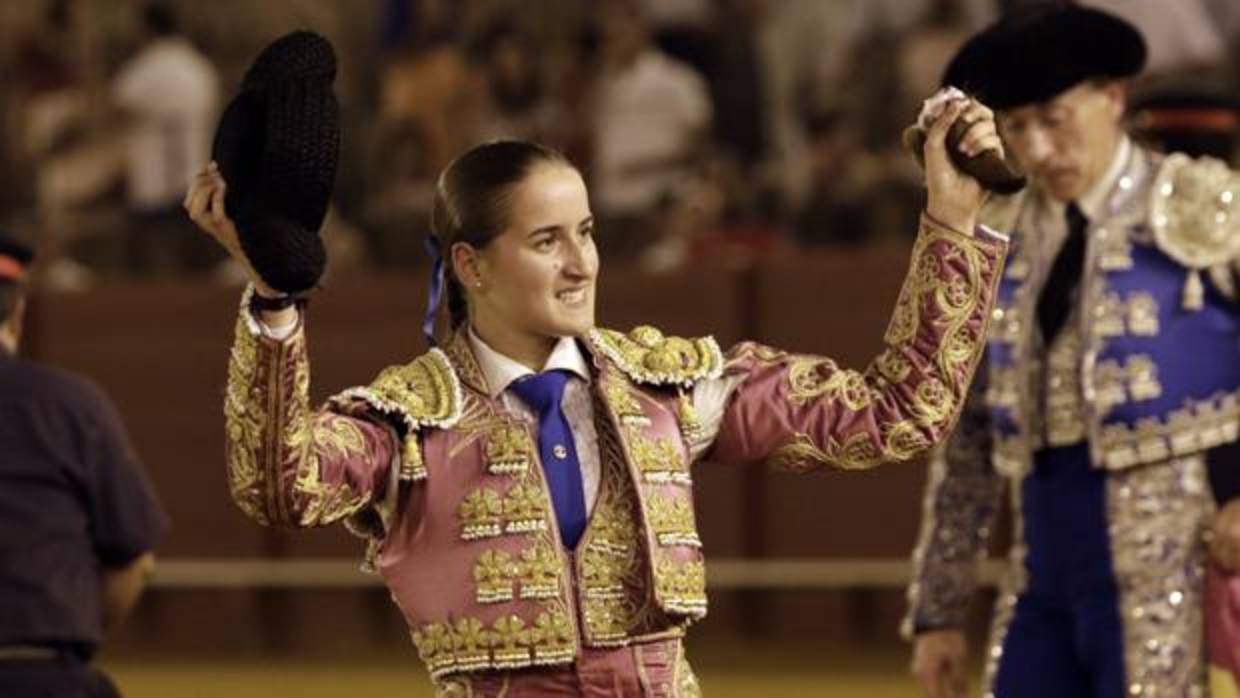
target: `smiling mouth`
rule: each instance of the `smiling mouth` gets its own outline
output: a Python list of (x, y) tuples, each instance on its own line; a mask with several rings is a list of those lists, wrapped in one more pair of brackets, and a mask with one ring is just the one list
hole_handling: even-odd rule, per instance
[(584, 304), (587, 298), (587, 288), (578, 288), (558, 292), (555, 294), (557, 299), (561, 302), (571, 306), (575, 306)]

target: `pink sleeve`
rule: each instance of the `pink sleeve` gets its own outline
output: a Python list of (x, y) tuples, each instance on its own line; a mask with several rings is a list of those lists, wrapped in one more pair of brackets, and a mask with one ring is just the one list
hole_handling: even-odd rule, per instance
[(300, 327), (288, 338), (280, 342), (259, 333), (248, 310), (243, 308), (237, 327), (229, 367), (225, 407), (228, 475), (231, 494), (238, 507), (259, 523), (306, 527), (331, 524), (360, 511), (384, 497), (397, 449), (394, 433), (381, 423), (326, 409), (314, 410), (309, 403), (309, 370), (304, 333)]
[(1007, 244), (989, 236), (970, 237), (942, 227), (923, 217), (910, 268), (885, 338), (886, 347), (864, 372), (842, 368), (829, 358), (791, 354), (746, 342), (729, 352), (724, 374), (744, 376), (728, 404), (708, 461), (744, 463), (766, 462), (780, 469), (802, 471), (827, 466), (848, 469), (869, 468), (885, 462), (906, 460), (922, 453), (946, 437), (952, 429), (984, 347), (984, 341)]

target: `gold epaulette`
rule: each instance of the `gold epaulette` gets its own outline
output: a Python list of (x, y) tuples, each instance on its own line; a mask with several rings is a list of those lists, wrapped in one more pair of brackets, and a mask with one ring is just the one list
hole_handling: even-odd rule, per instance
[(331, 398), (330, 402), (339, 406), (360, 400), (376, 411), (399, 419), (406, 427), (402, 455), (401, 479), (421, 479), (426, 475), (417, 440), (418, 431), (426, 427), (448, 428), (455, 424), (461, 416), (463, 399), (460, 382), (453, 367), (444, 352), (436, 348), (403, 365), (386, 367), (369, 386), (351, 388)]
[(1235, 260), (1240, 254), (1240, 175), (1220, 160), (1211, 157), (1193, 158), (1177, 153), (1165, 158), (1154, 183), (1150, 196), (1150, 218), (1156, 244), (1167, 255), (1190, 269), (1204, 269)]
[(686, 338), (665, 336), (662, 332), (652, 326), (638, 326), (627, 334), (612, 330), (598, 328), (589, 332), (588, 339), (593, 348), (608, 359), (631, 380), (640, 384), (690, 386), (703, 379), (715, 378), (722, 374), (723, 355), (714, 337)]

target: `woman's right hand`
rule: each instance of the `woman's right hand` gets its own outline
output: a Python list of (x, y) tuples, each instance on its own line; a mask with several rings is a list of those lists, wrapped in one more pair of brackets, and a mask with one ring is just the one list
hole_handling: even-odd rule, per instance
[(219, 171), (217, 164), (213, 161), (207, 164), (192, 180), (183, 204), (191, 220), (202, 230), (213, 238), (227, 251), (230, 256), (246, 270), (255, 289), (261, 296), (278, 297), (282, 295), (264, 282), (254, 269), (242, 249), (236, 225), (227, 214), (225, 206), (226, 183)]

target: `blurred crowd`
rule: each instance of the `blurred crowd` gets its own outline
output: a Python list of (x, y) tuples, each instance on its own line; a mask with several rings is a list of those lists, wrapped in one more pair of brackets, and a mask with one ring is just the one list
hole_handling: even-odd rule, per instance
[[(0, 3), (0, 67), (7, 78), (0, 96), (3, 136), (0, 140), (0, 224), (34, 240), (45, 252), (47, 281), (64, 288), (84, 288), (101, 275), (210, 275), (228, 283), (240, 277), (179, 211), (188, 177), (208, 159), (216, 120), (253, 56), (272, 38), (296, 28), (312, 29), (333, 40), (341, 64), (335, 87), (342, 106), (345, 139), (336, 199), (324, 231), (333, 268), (351, 265), (406, 267), (420, 264), (436, 173), (456, 154), (477, 141), (505, 137), (536, 139), (564, 150), (588, 178), (603, 253), (663, 274), (708, 256), (742, 260), (811, 245), (858, 245), (911, 234), (923, 197), (917, 163), (900, 147), (900, 133), (937, 85), (945, 62), (971, 32), (1014, 6), (1039, 0), (297, 0), (246, 1), (34, 0)], [(1240, 4), (1232, 0), (1092, 0), (1141, 26), (1151, 46), (1150, 84), (1183, 81), (1231, 100), (1240, 82)]]

